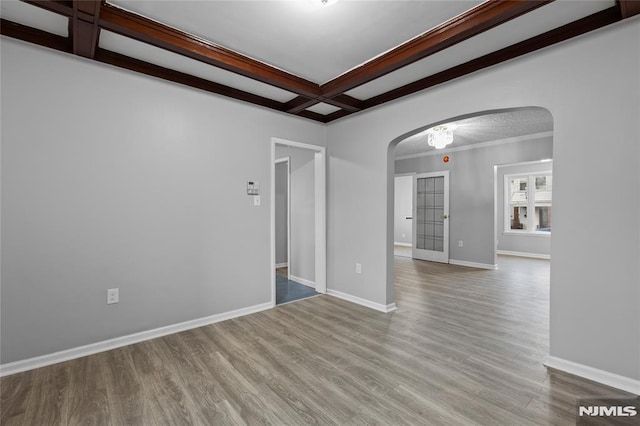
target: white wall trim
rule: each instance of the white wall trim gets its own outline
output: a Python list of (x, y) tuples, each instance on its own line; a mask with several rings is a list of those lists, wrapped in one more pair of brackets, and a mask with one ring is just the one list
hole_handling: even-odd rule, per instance
[(484, 269), (488, 269), (493, 270), (498, 269), (498, 265), (496, 264), (489, 264), (472, 262), (459, 260), (450, 259), (448, 263), (455, 265), (471, 267)]
[(551, 255), (547, 254), (541, 254), (531, 253), (512, 251), (501, 250), (497, 250), (497, 254), (500, 255), (523, 257), (530, 258), (545, 259), (549, 260)]
[(200, 327), (270, 309), (274, 307), (273, 303), (269, 302), (227, 312), (144, 331), (61, 351), (49, 354), (0, 365), (0, 377), (30, 370), (90, 355), (160, 337)]
[(545, 138), (546, 137), (553, 137), (553, 131), (546, 132), (542, 132), (533, 134), (506, 138), (492, 141), (483, 142), (467, 145), (445, 149), (433, 150), (413, 154), (409, 154), (395, 157), (394, 160), (402, 160), (427, 156), (440, 155), (455, 152), (481, 148), (500, 145), (507, 143), (511, 143)]
[(315, 289), (315, 282), (299, 277), (292, 275), (291, 274), (289, 279), (298, 283)]
[(279, 263), (275, 265), (275, 268), (279, 268), (288, 267), (288, 262), (283, 262), (285, 263)]
[(398, 242), (394, 242), (394, 245), (408, 247), (412, 247), (412, 244), (410, 243)]
[(639, 395), (640, 395), (640, 380), (630, 378), (570, 361), (550, 355), (544, 363), (546, 367), (558, 370), (584, 378), (619, 389)]
[(380, 312), (387, 313), (395, 311), (397, 307), (395, 303), (393, 303), (386, 305), (381, 304), (365, 299), (345, 293), (331, 289), (327, 289), (327, 294), (350, 302), (373, 309)]

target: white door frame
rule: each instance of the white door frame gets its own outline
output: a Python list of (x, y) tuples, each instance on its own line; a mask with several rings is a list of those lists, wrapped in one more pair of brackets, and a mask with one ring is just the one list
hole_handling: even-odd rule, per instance
[[(413, 226), (412, 257), (418, 259), (426, 260), (444, 263), (449, 263), (449, 170), (444, 170), (427, 173), (419, 173), (414, 175), (413, 200)], [(428, 250), (421, 250), (417, 249), (417, 228), (416, 224), (417, 216), (417, 179), (433, 177), (439, 177), (444, 176), (444, 183), (443, 236), (443, 251), (439, 252)]]
[[(274, 183), (275, 177), (275, 152), (276, 144), (305, 149), (315, 151), (314, 165), (315, 213), (315, 290), (319, 293), (326, 293), (326, 147), (271, 137), (270, 171), (270, 194), (271, 226), (270, 234), (271, 242), (271, 255), (269, 273), (271, 281), (271, 304), (275, 307), (276, 295), (276, 282), (274, 270), (275, 264), (275, 187)], [(291, 259), (289, 255), (289, 272), (291, 264)]]
[[(291, 269), (289, 266), (291, 262), (291, 200), (290, 202), (291, 194), (291, 172), (290, 157), (286, 157), (280, 158), (275, 160), (275, 164), (286, 163), (287, 173), (287, 226), (286, 224), (287, 232), (287, 265), (288, 279), (291, 279)], [(275, 179), (274, 181), (274, 187), (275, 185)]]

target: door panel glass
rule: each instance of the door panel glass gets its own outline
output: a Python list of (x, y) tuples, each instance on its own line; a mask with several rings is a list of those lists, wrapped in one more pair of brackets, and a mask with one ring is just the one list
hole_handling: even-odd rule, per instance
[(417, 231), (416, 248), (423, 250), (443, 251), (444, 193), (444, 177), (417, 178), (417, 204), (416, 208), (417, 212)]

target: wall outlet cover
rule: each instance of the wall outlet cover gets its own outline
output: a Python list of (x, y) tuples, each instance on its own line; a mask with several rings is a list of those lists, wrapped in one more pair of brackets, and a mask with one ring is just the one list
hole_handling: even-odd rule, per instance
[(111, 289), (107, 289), (107, 304), (112, 304), (119, 303), (119, 289), (117, 288), (113, 288)]

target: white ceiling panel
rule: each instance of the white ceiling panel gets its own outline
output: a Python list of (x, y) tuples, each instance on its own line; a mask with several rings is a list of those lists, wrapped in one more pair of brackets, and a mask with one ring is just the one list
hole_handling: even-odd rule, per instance
[[(529, 135), (545, 133), (553, 130), (553, 118), (548, 110), (538, 107), (521, 108), (476, 116), (453, 122), (456, 126), (453, 145), (448, 146), (453, 148)], [(404, 157), (435, 150), (435, 148), (428, 146), (426, 130), (422, 132), (409, 137), (400, 142), (396, 147), (394, 153), (395, 158)]]
[(341, 108), (328, 104), (324, 103), (319, 103), (317, 104), (312, 106), (306, 109), (310, 111), (325, 115), (332, 113), (341, 109)]
[(380, 1), (342, 0), (329, 7), (314, 6), (310, 0), (265, 1), (162, 1), (111, 0), (110, 3), (203, 38), (317, 83), (321, 84), (379, 55), (482, 2), (477, 0)]
[(296, 96), (295, 94), (239, 75), (178, 54), (107, 31), (102, 30), (99, 44), (101, 48), (116, 52), (130, 57), (148, 62), (167, 68), (185, 73), (211, 81), (249, 92), (267, 98), (282, 102), (290, 100)]
[(558, 0), (535, 10), (438, 53), (345, 93), (360, 99), (367, 99), (394, 89), (468, 61), (543, 33), (615, 5), (615, 0)]
[(62, 36), (68, 37), (68, 27), (69, 19), (63, 16), (17, 0), (2, 0), (0, 3), (0, 16), (4, 19)]

